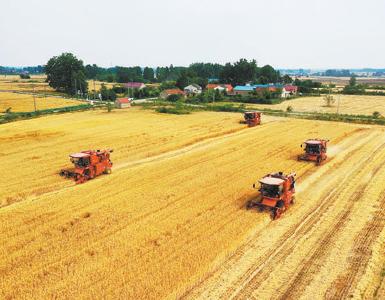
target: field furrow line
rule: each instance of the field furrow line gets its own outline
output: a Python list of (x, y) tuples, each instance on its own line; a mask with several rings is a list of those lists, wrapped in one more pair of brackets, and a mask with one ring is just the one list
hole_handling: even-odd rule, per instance
[[(290, 228), (290, 230), (283, 236), (279, 240), (276, 244), (272, 245), (271, 249), (275, 249), (273, 253), (268, 251), (264, 256), (259, 258), (254, 264), (250, 266), (248, 270), (244, 272), (240, 278), (230, 287), (225, 291), (223, 298), (235, 297), (250, 280), (264, 268), (268, 265), (268, 262), (277, 260), (285, 256), (285, 254), (281, 254), (281, 250), (290, 242), (290, 246), (288, 250), (292, 249), (295, 245), (296, 240), (292, 240), (296, 237), (299, 237), (303, 234), (309, 231), (323, 213), (330, 208), (329, 202), (336, 193), (342, 187), (344, 183), (341, 183), (337, 186), (333, 186), (328, 190), (323, 193), (323, 202), (313, 210), (308, 212), (305, 219)], [(327, 173), (332, 172), (337, 165), (343, 164), (347, 156), (351, 156), (363, 149), (368, 141), (378, 134), (370, 134), (372, 135), (367, 135), (365, 139), (359, 143), (348, 143), (348, 150), (346, 154), (337, 160), (329, 161), (330, 166), (325, 165), (324, 169), (318, 169), (318, 178), (323, 173)], [(233, 262), (233, 266), (227, 266), (227, 269), (236, 268), (237, 262), (249, 246), (249, 241), (244, 245), (245, 249), (241, 248), (229, 259)], [(269, 269), (268, 267), (263, 275), (268, 277), (273, 266), (271, 264)], [(346, 180), (350, 173), (345, 175), (345, 180)], [(366, 162), (363, 162), (356, 168), (358, 168)], [(349, 147), (354, 147), (351, 150)], [(186, 296), (189, 297), (187, 292)], [(360, 133), (361, 135), (366, 133)]]
[[(385, 225), (385, 211), (381, 208), (375, 211), (372, 221), (369, 221), (365, 227), (357, 236), (354, 240), (352, 251), (353, 252), (352, 257), (349, 258), (349, 264), (344, 273), (336, 279), (325, 293), (325, 299), (344, 299), (352, 294), (358, 282), (365, 272), (368, 263), (372, 255), (372, 247)], [(383, 196), (381, 203), (385, 200)], [(385, 193), (384, 189), (382, 193)]]
[[(311, 282), (313, 277), (321, 266), (323, 261), (327, 256), (334, 243), (334, 241), (338, 239), (338, 233), (342, 232), (345, 226), (348, 221), (348, 217), (353, 213), (352, 209), (356, 201), (360, 199), (366, 190), (369, 183), (359, 184), (361, 178), (371, 170), (371, 163), (376, 162), (375, 155), (381, 152), (385, 143), (378, 146), (371, 156), (367, 160), (363, 161), (355, 168), (355, 172), (343, 181), (343, 185), (339, 185), (339, 189), (337, 193), (332, 195), (332, 199), (347, 199), (347, 202), (333, 222), (322, 235), (320, 239), (315, 244), (311, 252), (306, 255), (306, 259), (301, 263), (299, 271), (296, 271), (296, 276), (292, 279), (290, 283), (285, 285), (285, 291), (278, 291), (279, 296), (276, 299), (297, 299), (309, 282)], [(290, 254), (292, 250), (291, 248), (289, 251), (285, 251), (277, 261), (279, 261)], [(314, 223), (311, 227), (315, 229)], [(307, 233), (301, 233), (301, 235), (305, 235)]]

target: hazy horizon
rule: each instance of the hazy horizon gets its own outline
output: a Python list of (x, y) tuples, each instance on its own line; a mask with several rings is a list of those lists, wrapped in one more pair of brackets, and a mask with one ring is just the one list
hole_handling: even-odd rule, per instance
[(259, 66), (267, 64), (283, 69), (329, 69), (385, 68), (385, 60), (383, 56), (385, 52), (385, 1), (377, 0), (370, 0), (365, 3), (357, 0), (342, 0), (337, 2), (329, 0), (295, 0), (291, 1), (277, 0), (266, 3), (259, 3), (249, 0), (241, 0), (235, 3), (227, 0), (197, 1), (185, 0), (143, 1), (139, 2), (112, 0), (108, 2), (86, 0), (79, 2), (71, 0), (65, 2), (44, 0), (18, 1), (5, 0), (2, 4), (2, 14), (0, 20), (0, 66), (25, 66), (44, 65), (50, 57), (66, 52), (72, 52), (86, 64), (95, 64), (105, 67), (120, 65), (125, 66), (164, 66), (172, 64), (176, 66), (186, 66), (195, 62), (205, 62), (220, 63), (233, 62), (241, 58), (256, 59)]

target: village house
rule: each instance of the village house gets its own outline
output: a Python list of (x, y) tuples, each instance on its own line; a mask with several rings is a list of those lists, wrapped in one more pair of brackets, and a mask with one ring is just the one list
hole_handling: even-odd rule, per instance
[(236, 86), (234, 89), (234, 94), (237, 95), (247, 95), (255, 91), (255, 88), (251, 85), (246, 85), (244, 86)]
[(167, 89), (163, 91), (160, 94), (160, 98), (165, 99), (167, 99), (169, 96), (174, 95), (178, 95), (185, 96), (185, 94), (182, 90), (178, 89)]
[(231, 93), (233, 92), (233, 88), (231, 84), (208, 84), (206, 87), (206, 89), (211, 90), (211, 89), (220, 91), (221, 92)]
[(197, 84), (192, 84), (190, 85), (189, 85), (184, 88), (184, 93), (185, 91), (186, 95), (194, 95), (201, 94), (202, 92), (202, 87)]
[(282, 98), (286, 98), (296, 95), (298, 91), (298, 87), (293, 85), (285, 85), (282, 90)]
[(130, 99), (126, 98), (118, 98), (120, 99), (116, 99), (115, 103), (115, 107), (119, 109), (127, 108), (131, 107), (131, 103)]
[(263, 92), (261, 91), (267, 90), (271, 92), (275, 92), (280, 89), (282, 89), (282, 93), (281, 97), (285, 97), (284, 98), (288, 97), (297, 93), (297, 86), (290, 85), (286, 85), (284, 86), (281, 84), (256, 84), (258, 85), (254, 85), (236, 86), (234, 89), (234, 94), (239, 95), (245, 95), (249, 94), (253, 92)]
[(129, 83), (125, 83), (124, 86), (129, 89), (138, 89), (140, 90), (146, 87), (147, 86), (143, 83), (139, 82), (127, 82)]

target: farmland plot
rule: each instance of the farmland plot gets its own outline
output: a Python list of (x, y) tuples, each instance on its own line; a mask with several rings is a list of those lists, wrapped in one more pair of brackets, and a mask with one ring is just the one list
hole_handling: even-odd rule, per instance
[[(0, 112), (3, 112), (10, 107), (12, 112), (30, 112), (35, 110), (33, 94), (22, 94), (7, 92), (0, 92)], [(80, 101), (62, 98), (56, 97), (47, 97), (35, 96), (36, 108), (37, 110), (41, 110), (55, 108), (80, 105), (84, 103)]]
[(303, 112), (337, 113), (337, 111), (342, 114), (351, 114), (372, 115), (373, 111), (378, 111), (385, 117), (385, 96), (348, 95), (332, 95), (336, 101), (331, 107), (327, 107), (323, 97), (301, 97), (296, 99), (285, 101), (279, 104), (272, 105), (248, 104), (248, 106), (257, 108), (286, 110), (287, 106), (292, 106), (294, 111)]
[(30, 79), (22, 79), (17, 75), (9, 75), (5, 76), (0, 74), (0, 91), (10, 91), (25, 92), (48, 93), (55, 93), (54, 89), (51, 88), (46, 81), (46, 75), (32, 75)]
[[(22, 167), (13, 173), (28, 171), (21, 176), (7, 174), (10, 194), (24, 191), (26, 197), (0, 208), (0, 274), (0, 298), (98, 298), (151, 299), (184, 297), (209, 299), (222, 298), (272, 298), (293, 299), (314, 297), (337, 299), (350, 296), (373, 298), (381, 295), (384, 238), (383, 194), (385, 174), (384, 130), (377, 127), (265, 117), (263, 126), (248, 128), (238, 123), (240, 115), (224, 113), (200, 113), (187, 116), (171, 116), (133, 110), (110, 113), (90, 112), (55, 116), (3, 125), (0, 129), (1, 137), (5, 136), (12, 145), (2, 157), (11, 160), (5, 170), (25, 160)], [(257, 193), (250, 187), (256, 180), (271, 171), (297, 172), (299, 178), (297, 202), (279, 221), (271, 221), (269, 214), (245, 210), (243, 205)], [(55, 172), (64, 164), (60, 161), (69, 153), (80, 147), (98, 148), (115, 148), (113, 159), (115, 163), (113, 174), (99, 177), (82, 185), (75, 185), (58, 177)], [(331, 139), (330, 160), (322, 167), (295, 160), (301, 142), (308, 137), (323, 137)], [(31, 156), (45, 157), (31, 166)], [(49, 188), (36, 194), (36, 189), (44, 187)], [(30, 137), (32, 131), (38, 133)]]

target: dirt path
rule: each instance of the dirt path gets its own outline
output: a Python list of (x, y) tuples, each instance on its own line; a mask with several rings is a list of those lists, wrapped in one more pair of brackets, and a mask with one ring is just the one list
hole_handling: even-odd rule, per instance
[(365, 274), (372, 255), (373, 246), (384, 234), (385, 218), (383, 208), (385, 188), (382, 182), (385, 174), (385, 156), (384, 147), (385, 139), (382, 132), (374, 132), (358, 142), (357, 135), (345, 140), (339, 147), (339, 155), (323, 167), (299, 182), (300, 190), (297, 197), (296, 211), (292, 210), (280, 221), (271, 223), (267, 228), (256, 232), (250, 240), (235, 252), (229, 260), (184, 296), (185, 298), (206, 299), (210, 298), (233, 299), (308, 299), (312, 294), (314, 298), (341, 299), (360, 295), (356, 288), (360, 281), (374, 274)]

